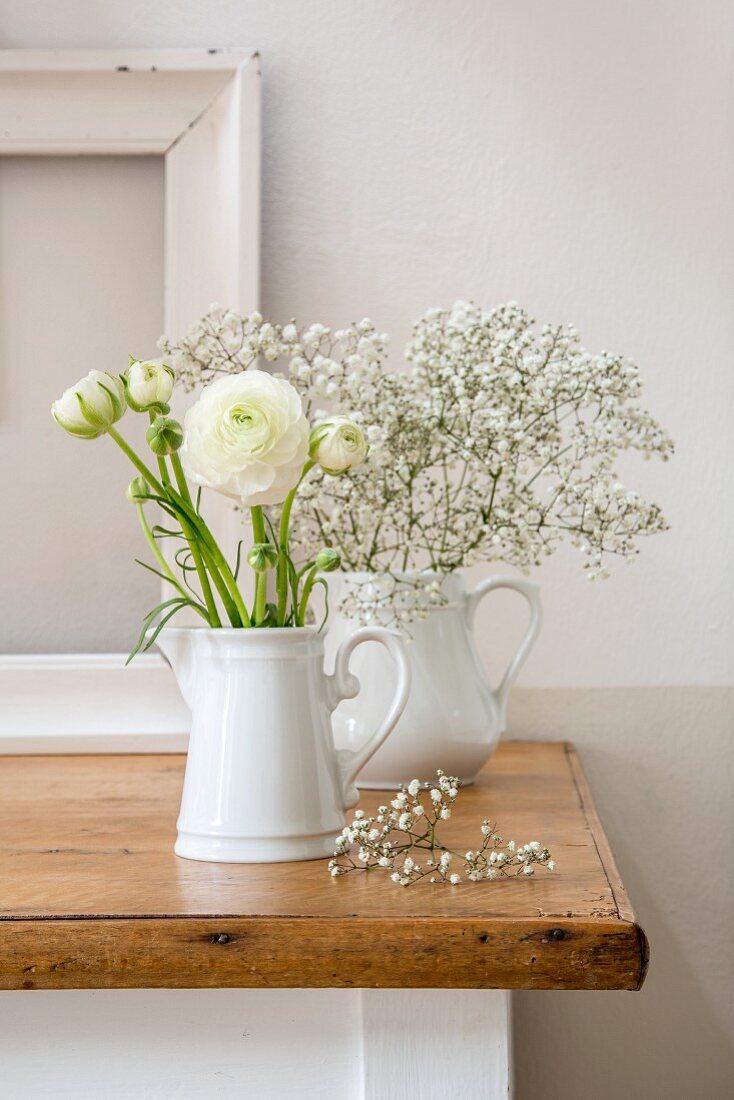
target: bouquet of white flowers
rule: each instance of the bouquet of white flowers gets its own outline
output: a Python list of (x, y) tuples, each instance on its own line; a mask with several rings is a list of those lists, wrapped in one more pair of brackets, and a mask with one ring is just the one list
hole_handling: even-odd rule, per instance
[[(359, 426), (339, 416), (310, 427), (299, 393), (289, 382), (260, 369), (210, 382), (186, 413), (183, 425), (169, 414), (175, 372), (166, 362), (133, 360), (119, 377), (94, 369), (52, 405), (53, 419), (73, 437), (89, 440), (108, 434), (129, 458), (137, 474), (126, 493), (135, 506), (156, 565), (139, 562), (162, 578), (176, 593), (148, 612), (132, 655), (151, 646), (164, 625), (185, 606), (193, 609), (209, 627), (303, 627), (313, 586), (339, 565), (338, 553), (325, 545), (296, 569), (291, 555), (289, 526), (292, 506), (304, 477), (322, 462), (333, 478), (359, 466), (367, 449)], [(200, 501), (203, 486), (225, 494), (250, 511), (254, 541), (246, 557), (256, 575), (253, 607), (247, 607), (238, 582), (242, 542), (234, 564), (227, 561), (201, 514)], [(147, 441), (155, 460), (155, 472), (114, 427), (128, 409), (148, 417)], [(169, 524), (150, 523), (145, 512), (150, 503), (158, 505)], [(273, 567), (277, 573), (275, 602), (267, 601), (266, 573)], [(170, 562), (160, 548), (163, 539), (180, 543)], [(193, 495), (186, 476), (199, 490)], [(279, 516), (271, 510), (280, 505)]]
[[(667, 529), (661, 509), (622, 483), (614, 468), (620, 452), (632, 450), (667, 460), (674, 446), (660, 425), (639, 404), (641, 384), (636, 364), (618, 354), (587, 352), (573, 326), (547, 325), (538, 331), (529, 315), (513, 302), (490, 310), (459, 301), (450, 309), (430, 309), (415, 325), (406, 352), (408, 372), (387, 372), (383, 366), (387, 341), (368, 320), (335, 332), (324, 326), (271, 325), (257, 313), (247, 317), (215, 307), (180, 344), (162, 343), (186, 385), (251, 369), (260, 356), (277, 365), (303, 395), (306, 408), (323, 419), (335, 408), (348, 416), (361, 441), (353, 451), (360, 461), (335, 467), (322, 460), (305, 478), (292, 514), (292, 545), (306, 561), (324, 544), (337, 550), (343, 569), (380, 577), (385, 583), (352, 586), (349, 612), (368, 621), (379, 605), (393, 608), (401, 620), (424, 615), (439, 595), (434, 577), (483, 561), (502, 561), (525, 570), (544, 561), (566, 539), (581, 551), (589, 578), (607, 577), (610, 554), (633, 560), (639, 538)], [(424, 586), (404, 575), (430, 569)]]

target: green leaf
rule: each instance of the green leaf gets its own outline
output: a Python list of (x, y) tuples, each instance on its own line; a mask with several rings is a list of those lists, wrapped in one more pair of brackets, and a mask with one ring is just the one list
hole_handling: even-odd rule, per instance
[(314, 588), (316, 585), (320, 585), (324, 588), (325, 596), (325, 609), (324, 616), (321, 623), (318, 628), (318, 633), (321, 633), (328, 619), (329, 614), (328, 591), (328, 583), (324, 577), (318, 576), (314, 582)]
[(238, 542), (236, 556), (235, 567), (233, 573), (234, 580), (237, 581), (241, 562), (241, 551), (244, 539)]
[(268, 526), (271, 540), (277, 547), (278, 544), (278, 538), (275, 527), (271, 518), (267, 511), (263, 510), (263, 516)]
[(186, 541), (185, 536), (182, 531), (171, 531), (157, 524), (154, 524), (151, 530), (155, 538), (178, 538)]
[(266, 613), (260, 627), (277, 627), (277, 622), (278, 612), (277, 605), (273, 603), (266, 603)]
[(193, 606), (193, 601), (189, 600), (182, 600), (180, 605), (171, 609), (168, 613), (161, 618), (155, 629), (143, 648), (143, 652), (151, 648), (160, 632), (169, 620), (181, 610), (185, 606)]
[(291, 610), (293, 615), (297, 614), (298, 600), (299, 575), (294, 565), (290, 555), (286, 555), (286, 567), (288, 579), (291, 591), (291, 596), (292, 606)]
[(129, 656), (126, 662), (126, 667), (142, 648), (145, 641), (146, 634), (156, 616), (163, 611), (175, 604), (179, 607), (183, 606), (192, 602), (180, 596), (162, 602), (158, 605), (144, 617), (141, 631), (136, 644)]
[(168, 583), (176, 584), (171, 578), (161, 571), (141, 560), (136, 558), (134, 561), (145, 569), (149, 571)]
[[(187, 571), (196, 571), (196, 566), (193, 562), (193, 557), (188, 545), (178, 549), (173, 556), (176, 564), (184, 573)], [(185, 556), (182, 559), (181, 555)]]
[(200, 599), (200, 594), (189, 582), (188, 573), (199, 573), (190, 550), (188, 546), (178, 548), (174, 556), (176, 564), (183, 574), (183, 581), (186, 587), (197, 600)]

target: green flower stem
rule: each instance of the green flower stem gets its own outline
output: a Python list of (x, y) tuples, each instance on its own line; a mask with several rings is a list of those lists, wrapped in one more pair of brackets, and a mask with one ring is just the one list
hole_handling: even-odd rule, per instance
[[(217, 628), (221, 627), (221, 622), (213, 595), (206, 568), (196, 536), (189, 525), (181, 520), (182, 530), (189, 544), (212, 627)], [(172, 452), (171, 457), (171, 463), (179, 490), (183, 497), (193, 510), (193, 505), (183, 469), (177, 452)], [(165, 468), (165, 459), (160, 459), (161, 462)]]
[[(138, 504), (137, 509), (141, 525), (147, 541), (161, 571), (169, 581), (187, 601), (192, 602), (190, 594), (186, 592), (175, 576), (161, 551), (146, 519), (143, 504)], [(209, 618), (204, 609), (197, 604), (193, 604), (197, 612), (209, 623)]]
[[(161, 455), (157, 456), (157, 460), (161, 482), (166, 488), (170, 483), (170, 477), (166, 461), (165, 456)], [(149, 416), (150, 423), (153, 424), (157, 414), (153, 411), (150, 411)]]
[(305, 626), (305, 619), (309, 601), (314, 584), (317, 578), (317, 568), (314, 563), (307, 572), (301, 597), (296, 614), (296, 626)]
[[(232, 625), (248, 627), (251, 625), (249, 613), (230, 568), (211, 532), (200, 515), (196, 513), (189, 494), (188, 502), (181, 494), (170, 488), (168, 496), (178, 512), (183, 513), (184, 517), (197, 536), (210, 573), (221, 595), (222, 589), (217, 582), (217, 574), (228, 591), (237, 613), (236, 617), (239, 621), (232, 621)], [(177, 465), (180, 469), (179, 457), (174, 454), (171, 459), (174, 470), (178, 478)], [(182, 469), (181, 476), (185, 482)]]
[[(171, 486), (164, 487), (123, 438), (113, 427), (108, 427), (108, 433), (162, 500), (172, 501), (176, 505), (176, 510), (183, 532), (189, 543), (194, 561), (199, 550), (196, 540), (192, 531), (188, 531), (185, 524), (186, 514), (176, 499)], [(208, 612), (212, 626), (222, 626), (211, 592), (206, 575), (206, 571), (202, 564), (201, 572), (197, 564), (200, 579), (204, 578), (202, 589), (204, 593)], [(175, 471), (177, 461), (180, 470), (180, 462), (174, 453), (172, 460)], [(181, 468), (181, 474), (185, 485), (185, 479)], [(209, 598), (205, 597), (208, 588)], [(241, 625), (234, 621), (232, 625)], [(188, 485), (185, 490), (188, 496)], [(184, 518), (180, 515), (183, 510)]]
[(166, 493), (164, 488), (147, 466), (141, 460), (129, 445), (114, 427), (110, 426), (107, 430), (107, 434), (112, 438), (158, 495), (165, 497)]
[[(174, 452), (171, 456), (171, 463), (181, 493), (176, 493), (170, 485), (165, 488), (114, 428), (109, 426), (108, 433), (114, 440), (153, 489), (157, 495), (173, 506), (190, 547), (199, 575), (208, 611), (212, 620), (212, 626), (222, 626), (206, 575), (208, 569), (227, 609), (231, 624), (235, 626), (250, 626), (249, 614), (228, 564), (205, 523), (195, 511), (178, 455)], [(205, 559), (200, 570), (196, 555)]]
[[(277, 626), (283, 626), (285, 622), (288, 594), (289, 527), (291, 510), (297, 491), (303, 479), (315, 464), (313, 460), (307, 460), (298, 482), (285, 499), (282, 510), (279, 527), (279, 556), (277, 570)], [(298, 608), (293, 608), (295, 616)]]
[(217, 564), (206, 545), (203, 542), (199, 548), (205, 568), (210, 574), (219, 594), (232, 627), (241, 627), (250, 623), (243, 623), (228, 587), (220, 573)]
[[(231, 570), (216, 542), (204, 522), (197, 518), (195, 528), (201, 535), (203, 548), (205, 555), (210, 560), (221, 577), (235, 607), (240, 622), (231, 624), (246, 627), (251, 625), (250, 616)], [(212, 571), (211, 563), (208, 568)]]
[[(207, 610), (206, 615), (209, 625), (214, 628), (221, 628), (221, 619), (213, 595), (206, 567), (197, 542), (187, 523), (179, 516), (182, 531), (187, 540), (194, 563)], [(161, 455), (157, 459), (162, 484), (168, 489), (172, 483), (165, 456)], [(158, 561), (163, 565), (165, 558), (155, 544), (154, 550)], [(151, 411), (149, 415), (152, 424), (157, 414)], [(182, 475), (183, 484), (188, 495), (188, 485)], [(163, 568), (168, 575), (171, 571), (167, 568)], [(182, 589), (179, 585), (179, 590), (185, 595)]]
[[(257, 571), (255, 581), (255, 600), (253, 612), (254, 625), (259, 626), (265, 619), (266, 611), (267, 573)], [(263, 543), (267, 541), (263, 512), (261, 506), (252, 506), (251, 511), (254, 543)]]

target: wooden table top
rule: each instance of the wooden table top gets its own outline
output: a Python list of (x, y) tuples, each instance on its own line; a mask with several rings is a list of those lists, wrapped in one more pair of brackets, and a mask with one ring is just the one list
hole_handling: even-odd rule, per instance
[[(501, 745), (473, 787), (463, 789), (445, 833), (447, 842), (461, 850), (477, 847), (480, 822), (488, 816), (504, 836), (522, 843), (537, 839), (551, 849), (558, 868), (550, 874), (540, 867), (533, 877), (445, 886), (422, 882), (403, 889), (378, 872), (330, 878), (325, 861), (261, 865), (210, 864), (177, 858), (172, 852), (185, 758), (177, 755), (0, 756), (0, 988), (257, 987), (431, 987), (637, 989), (644, 979), (648, 947), (626, 895), (572, 746), (560, 743), (507, 742)], [(369, 813), (386, 797), (384, 792), (364, 792), (360, 806)]]

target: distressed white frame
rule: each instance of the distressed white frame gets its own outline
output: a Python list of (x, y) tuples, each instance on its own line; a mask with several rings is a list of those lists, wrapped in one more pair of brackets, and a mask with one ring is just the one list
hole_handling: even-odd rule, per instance
[[(255, 309), (259, 301), (260, 169), (260, 74), (258, 53), (249, 49), (193, 50), (0, 51), (0, 155), (162, 155), (165, 161), (164, 324), (166, 333), (182, 333), (215, 301), (245, 310)], [(0, 655), (0, 752), (66, 751), (177, 750), (185, 746), (188, 716), (168, 667), (157, 654), (144, 655), (124, 670), (125, 654)], [(213, 523), (218, 534), (224, 538), (233, 516), (225, 503)]]

